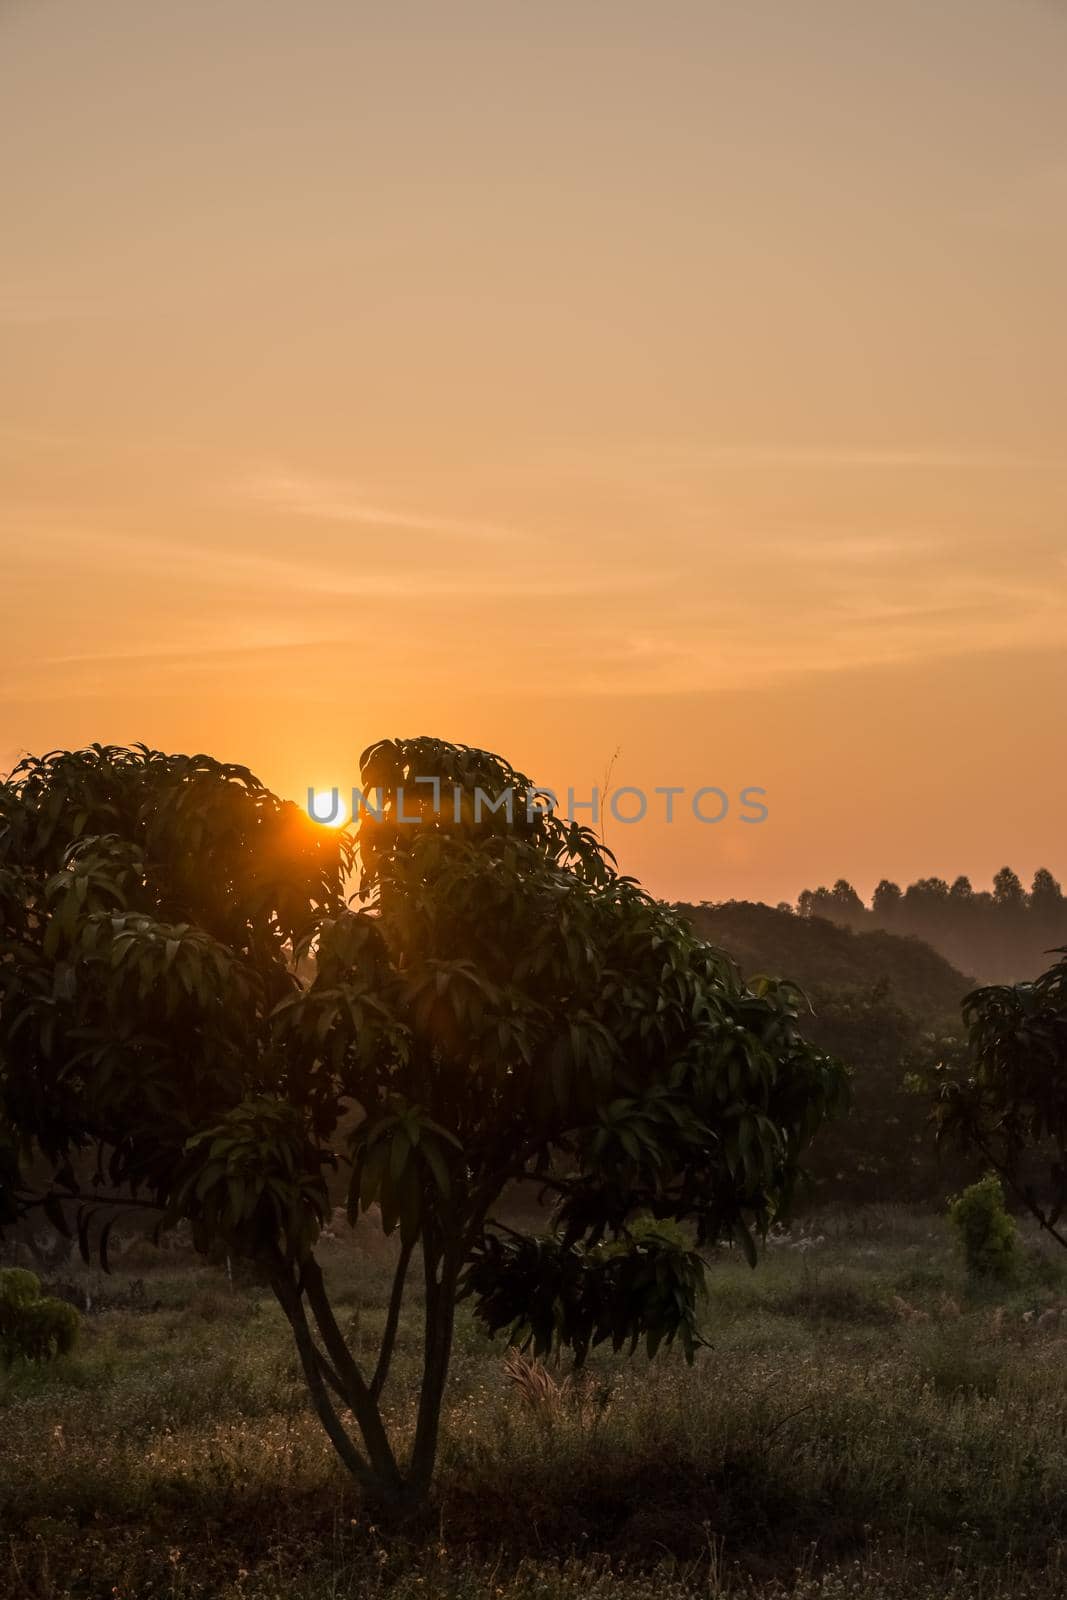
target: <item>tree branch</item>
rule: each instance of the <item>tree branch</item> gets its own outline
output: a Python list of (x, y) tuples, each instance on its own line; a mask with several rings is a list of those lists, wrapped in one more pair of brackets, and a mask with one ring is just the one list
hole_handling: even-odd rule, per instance
[[(455, 1290), (458, 1262), (454, 1255), (442, 1250), (425, 1232), (423, 1238), (425, 1294), (424, 1325), (424, 1362), (415, 1433), (409, 1468), (411, 1485), (417, 1495), (425, 1492), (431, 1480), (436, 1455), (442, 1402), (452, 1344), (455, 1307)], [(440, 1281), (436, 1273), (439, 1263), (441, 1268)]]
[(331, 1404), (324, 1385), (319, 1356), (310, 1332), (300, 1291), (285, 1273), (272, 1274), (272, 1286), (292, 1330), (315, 1410), (339, 1457), (353, 1476), (367, 1488), (376, 1487), (376, 1477), (367, 1461), (351, 1440)]
[(330, 1359), (344, 1389), (346, 1401), (356, 1418), (373, 1468), (380, 1480), (380, 1486), (395, 1490), (400, 1487), (400, 1473), (374, 1395), (349, 1349), (335, 1318), (326, 1290), (321, 1268), (313, 1256), (302, 1264), (301, 1281)]
[(322, 1352), (316, 1348), (315, 1353), (319, 1368), (324, 1378), (337, 1395), (347, 1407), (347, 1399), (344, 1388), (338, 1376)]
[(34, 1198), (23, 1198), (33, 1192), (24, 1190), (15, 1190), (16, 1203), (22, 1215), (35, 1208), (42, 1207), (49, 1199), (56, 1199), (62, 1202), (74, 1202), (115, 1207), (119, 1209), (146, 1209), (162, 1214), (166, 1208), (158, 1202), (136, 1197), (125, 1197), (102, 1194), (98, 1192), (86, 1193), (80, 1190), (50, 1190), (47, 1194), (39, 1195)]
[(413, 1242), (402, 1246), (394, 1275), (383, 1336), (379, 1352), (379, 1359), (369, 1386), (371, 1396), (378, 1401), (387, 1380), (398, 1328), (406, 1275), (413, 1248)]

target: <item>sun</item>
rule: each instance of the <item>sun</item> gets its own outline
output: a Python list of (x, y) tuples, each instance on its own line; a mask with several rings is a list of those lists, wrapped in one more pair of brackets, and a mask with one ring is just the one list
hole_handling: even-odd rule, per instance
[(345, 803), (338, 790), (308, 790), (308, 813), (312, 821), (322, 826), (337, 828), (343, 827), (348, 819)]

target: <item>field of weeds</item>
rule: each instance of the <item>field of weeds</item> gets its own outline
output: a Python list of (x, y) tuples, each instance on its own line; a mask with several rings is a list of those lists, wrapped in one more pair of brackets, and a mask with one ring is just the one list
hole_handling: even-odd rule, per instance
[[(0, 1594), (44, 1600), (210, 1596), (225, 1600), (325, 1600), (340, 1596), (646, 1599), (678, 1596), (914, 1600), (1060, 1596), (1067, 1588), (1067, 1262), (1029, 1235), (1023, 1277), (1009, 1293), (969, 1291), (944, 1219), (887, 1209), (817, 1219), (799, 1234), (769, 1244), (754, 1273), (726, 1251), (713, 1258), (705, 1323), (709, 1344), (690, 1369), (676, 1353), (647, 1361), (595, 1355), (580, 1379), (521, 1360), (461, 1320), (434, 1510), (422, 1522), (388, 1530), (367, 1515), (311, 1416), (286, 1327), (267, 1290), (182, 1252), (132, 1244), (109, 1279), (70, 1265), (52, 1274), (63, 1291), (90, 1303), (76, 1352), (46, 1370), (15, 1366), (0, 1378)], [(356, 1347), (382, 1326), (390, 1245), (366, 1227), (322, 1249)], [(414, 1323), (403, 1329), (389, 1393), (399, 1427), (409, 1425), (417, 1357)]]

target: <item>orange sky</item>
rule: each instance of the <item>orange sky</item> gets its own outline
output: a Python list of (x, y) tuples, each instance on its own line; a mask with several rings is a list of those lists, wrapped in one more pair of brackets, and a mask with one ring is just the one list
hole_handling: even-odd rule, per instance
[(427, 732), (494, 747), (547, 783), (589, 789), (619, 747), (615, 783), (767, 788), (767, 823), (608, 825), (624, 867), (669, 896), (784, 898), (843, 873), (867, 893), (878, 878), (1048, 867), (1067, 879), (1067, 625), (1067, 319), (1067, 8), (1049, 0), (745, 0), (448, 1), (200, 0), (151, 7), (140, 0), (0, 0), (0, 536), (5, 605), (0, 644), (0, 771), (27, 749), (133, 738), (247, 761), (284, 793), (353, 781), (359, 748), (384, 734)]

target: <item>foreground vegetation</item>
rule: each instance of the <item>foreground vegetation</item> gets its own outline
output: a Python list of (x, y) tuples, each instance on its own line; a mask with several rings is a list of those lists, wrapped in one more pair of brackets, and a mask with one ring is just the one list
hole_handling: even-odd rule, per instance
[[(691, 1368), (671, 1352), (651, 1364), (594, 1353), (580, 1381), (511, 1360), (462, 1313), (449, 1389), (438, 1492), (432, 1509), (396, 1530), (370, 1520), (311, 1412), (285, 1323), (267, 1287), (202, 1263), (189, 1250), (133, 1244), (109, 1279), (74, 1265), (54, 1272), (49, 1287), (94, 1300), (75, 1353), (42, 1370), (18, 1364), (0, 1379), (0, 1593), (49, 1600), (88, 1596), (308, 1600), (360, 1595), (529, 1597), (784, 1596), (877, 1600), (970, 1600), (1061, 1595), (1067, 1575), (1067, 1273), (1060, 1253), (1024, 1231), (1024, 1268), (1012, 1289), (969, 1289), (947, 1220), (933, 1215), (874, 1208), (815, 1220), (790, 1240), (770, 1243), (756, 1274), (726, 1250), (713, 1257), (704, 1323), (710, 1343)], [(385, 1317), (393, 1244), (366, 1222), (325, 1245), (329, 1283), (357, 1350), (376, 1345)], [(420, 1350), (417, 1304), (401, 1326), (388, 1417), (402, 1438), (414, 1425)]]
[[(0, 790), (0, 1216), (10, 1268), (0, 1283), (0, 1586), (29, 1600), (156, 1596), (287, 1597), (607, 1594), (970, 1600), (1061, 1595), (1067, 1502), (1067, 1255), (1056, 1223), (1067, 1197), (1067, 961), (1026, 986), (976, 990), (962, 1004), (967, 1044), (935, 1012), (962, 979), (921, 945), (803, 922), (836, 948), (809, 1003), (770, 961), (747, 983), (729, 956), (617, 871), (598, 839), (540, 808), (485, 816), (478, 797), (527, 785), (499, 757), (434, 740), (383, 742), (364, 753), (362, 777), (378, 802), (352, 835), (317, 828), (245, 771), (207, 759), (99, 747), (26, 761)], [(942, 1143), (955, 1136), (973, 1180), (951, 1213), (968, 1257), (964, 1274), (937, 1190), (952, 1176), (931, 1140), (931, 1103)], [(780, 1233), (804, 1165), (825, 1220), (798, 1238)], [(404, 801), (430, 770), (449, 778), (451, 817), (427, 796), (413, 818)], [(1002, 1180), (1045, 1230), (1021, 1234), (1003, 1209)], [(844, 1060), (854, 1069), (852, 1115), (819, 1132), (846, 1101)], [(864, 1201), (921, 1197), (925, 1210), (885, 1212)], [(894, 970), (871, 982), (870, 963), (889, 953)], [(359, 862), (358, 897), (346, 903), (348, 868)]]
[[(395, 1511), (429, 1501), (458, 1304), (472, 1295), (485, 1327), (532, 1340), (538, 1354), (645, 1343), (650, 1357), (676, 1340), (691, 1358), (704, 1263), (691, 1246), (730, 1237), (755, 1265), (757, 1238), (788, 1211), (804, 1154), (823, 1122), (845, 1103), (846, 1069), (801, 1034), (802, 993), (766, 975), (746, 984), (732, 963), (626, 876), (594, 833), (562, 819), (526, 777), (492, 753), (431, 738), (379, 741), (360, 757), (367, 809), (351, 831), (318, 826), (240, 766), (138, 747), (92, 747), (23, 760), (0, 790), (0, 1230), (46, 1222), (106, 1266), (113, 1225), (131, 1209), (167, 1228), (184, 1221), (202, 1254), (223, 1253), (268, 1283), (287, 1320), (317, 1418), (344, 1465), (374, 1501)], [(401, 1244), (377, 1349), (352, 1351), (317, 1254), (324, 1225), (341, 1199), (350, 1226), (374, 1207)], [(383, 1403), (409, 1279), (422, 1284), (422, 1361), (417, 1423), (402, 1445)], [(504, 1191), (531, 1178), (556, 1198), (553, 1237), (534, 1241), (491, 1226)]]

